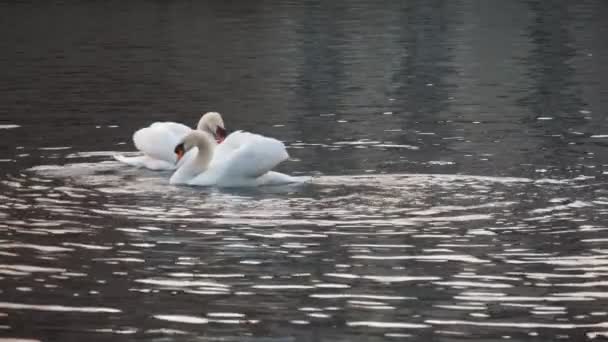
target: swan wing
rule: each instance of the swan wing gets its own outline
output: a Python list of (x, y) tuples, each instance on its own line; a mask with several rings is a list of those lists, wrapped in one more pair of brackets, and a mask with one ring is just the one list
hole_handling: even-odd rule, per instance
[[(235, 136), (234, 141), (223, 151), (218, 149), (224, 142), (216, 147), (216, 153), (222, 160), (222, 178), (226, 179), (251, 178), (256, 178), (266, 173), (288, 158), (289, 156), (284, 145), (281, 141), (255, 134), (243, 132), (238, 132), (239, 134)], [(234, 149), (231, 151), (227, 151), (229, 147)]]
[(234, 132), (223, 142), (216, 146), (213, 160), (206, 171), (191, 179), (186, 183), (193, 185), (209, 186), (213, 185), (229, 187), (232, 186), (254, 186), (261, 185), (267, 181), (268, 177), (263, 178), (262, 184), (257, 184), (259, 183), (258, 177), (266, 174), (277, 165), (289, 157), (284, 144), (278, 140), (251, 133), (243, 132)]
[(176, 135), (180, 136), (184, 136), (188, 134), (192, 129), (186, 125), (180, 123), (172, 122), (156, 122), (152, 124), (151, 123), (150, 127), (162, 127), (167, 130)]
[(175, 163), (176, 159), (174, 152), (175, 147), (185, 135), (192, 130), (188, 127), (179, 123), (169, 122), (156, 122), (149, 126), (136, 131), (133, 136), (133, 141), (137, 149), (153, 159), (157, 159), (172, 163)]
[(246, 132), (240, 131), (236, 131), (227, 136), (226, 139), (219, 144), (215, 146), (213, 158), (210, 165), (216, 164), (220, 164), (226, 162), (235, 151), (246, 144), (253, 139), (258, 135)]

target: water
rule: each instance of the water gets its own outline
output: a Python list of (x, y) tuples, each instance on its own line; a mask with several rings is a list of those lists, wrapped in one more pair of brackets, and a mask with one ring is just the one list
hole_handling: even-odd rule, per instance
[[(58, 4), (0, 3), (0, 64), (3, 76), (0, 80), (0, 333), (1, 337), (52, 341), (87, 340), (206, 341), (378, 341), (385, 340), (470, 341), (600, 340), (608, 335), (608, 219), (608, 122), (607, 58), (608, 6), (604, 1), (444, 1), (220, 2), (66, 1)], [(111, 160), (112, 153), (132, 151), (131, 132), (154, 121), (167, 119), (192, 124), (207, 110), (221, 111), (229, 129), (249, 130), (284, 140), (291, 156), (278, 170), (295, 175), (313, 175), (312, 185), (227, 190), (168, 186), (166, 173), (130, 169)]]

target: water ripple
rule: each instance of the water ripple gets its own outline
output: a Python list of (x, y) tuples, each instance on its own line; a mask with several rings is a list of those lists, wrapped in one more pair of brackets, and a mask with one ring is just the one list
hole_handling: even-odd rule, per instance
[(58, 305), (46, 305), (26, 304), (18, 303), (0, 302), (0, 308), (18, 310), (28, 310), (43, 311), (66, 312), (91, 313), (120, 313), (121, 310), (112, 308), (98, 307), (78, 307)]
[[(478, 328), (505, 329), (512, 333), (541, 333), (544, 328), (570, 332), (583, 329), (600, 334), (606, 327), (601, 324), (608, 276), (608, 252), (604, 220), (607, 214), (592, 190), (587, 197), (564, 197), (564, 192), (589, 180), (561, 181), (444, 175), (377, 175), (345, 177), (316, 177), (313, 185), (284, 189), (227, 190), (171, 187), (159, 175), (134, 170), (117, 170), (117, 164), (105, 163), (99, 167), (77, 164), (42, 168), (5, 180), (2, 206), (4, 235), (0, 242), (0, 252), (6, 260), (0, 267), (6, 297), (5, 310), (57, 310), (65, 314), (98, 311), (126, 323), (120, 326), (82, 321), (92, 331), (105, 334), (188, 335), (198, 332), (197, 326), (214, 327), (230, 326), (241, 334), (256, 326), (262, 330), (285, 321), (292, 329), (327, 324), (351, 331), (393, 338), (430, 335), (470, 337)], [(62, 305), (36, 305), (27, 298), (56, 298)], [(133, 324), (132, 316), (146, 322), (144, 327)], [(536, 193), (532, 198), (521, 197), (524, 193)]]

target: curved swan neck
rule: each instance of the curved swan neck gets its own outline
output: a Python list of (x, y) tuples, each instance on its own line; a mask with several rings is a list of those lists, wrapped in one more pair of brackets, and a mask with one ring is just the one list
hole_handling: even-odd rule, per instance
[(189, 153), (196, 153), (196, 155), (186, 160), (173, 174), (170, 179), (170, 184), (182, 184), (186, 183), (196, 176), (206, 171), (208, 166), (212, 159), (214, 150), (214, 142), (206, 132), (192, 131), (183, 140), (184, 145), (188, 146), (188, 151), (194, 147), (199, 149), (195, 152), (193, 151)]
[(209, 164), (212, 159), (214, 150), (214, 143), (211, 138), (206, 135), (208, 134), (195, 132), (190, 134), (193, 137), (195, 145), (198, 149), (195, 160), (197, 168), (202, 172), (206, 170)]
[(209, 127), (208, 120), (208, 116), (204, 115), (199, 121), (196, 128), (199, 132), (200, 131), (206, 132), (212, 134), (215, 132), (211, 132)]

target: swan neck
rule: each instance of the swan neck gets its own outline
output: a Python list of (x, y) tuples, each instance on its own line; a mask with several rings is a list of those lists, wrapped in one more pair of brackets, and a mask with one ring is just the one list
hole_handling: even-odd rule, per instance
[(206, 117), (204, 115), (199, 121), (197, 125), (197, 130), (200, 131), (205, 132), (210, 134), (214, 134), (209, 128), (208, 121)]
[(206, 171), (213, 156), (214, 145), (211, 139), (207, 137), (206, 133), (198, 132), (193, 132), (185, 139), (190, 139), (191, 143), (198, 148), (195, 155), (190, 159), (184, 162), (182, 166), (177, 169), (170, 179), (170, 184), (182, 184), (186, 183), (198, 175)]
[(206, 170), (212, 158), (213, 154), (213, 150), (212, 145), (208, 138), (200, 137), (199, 142), (197, 145), (198, 150), (195, 161), (197, 167), (197, 171), (202, 172)]

